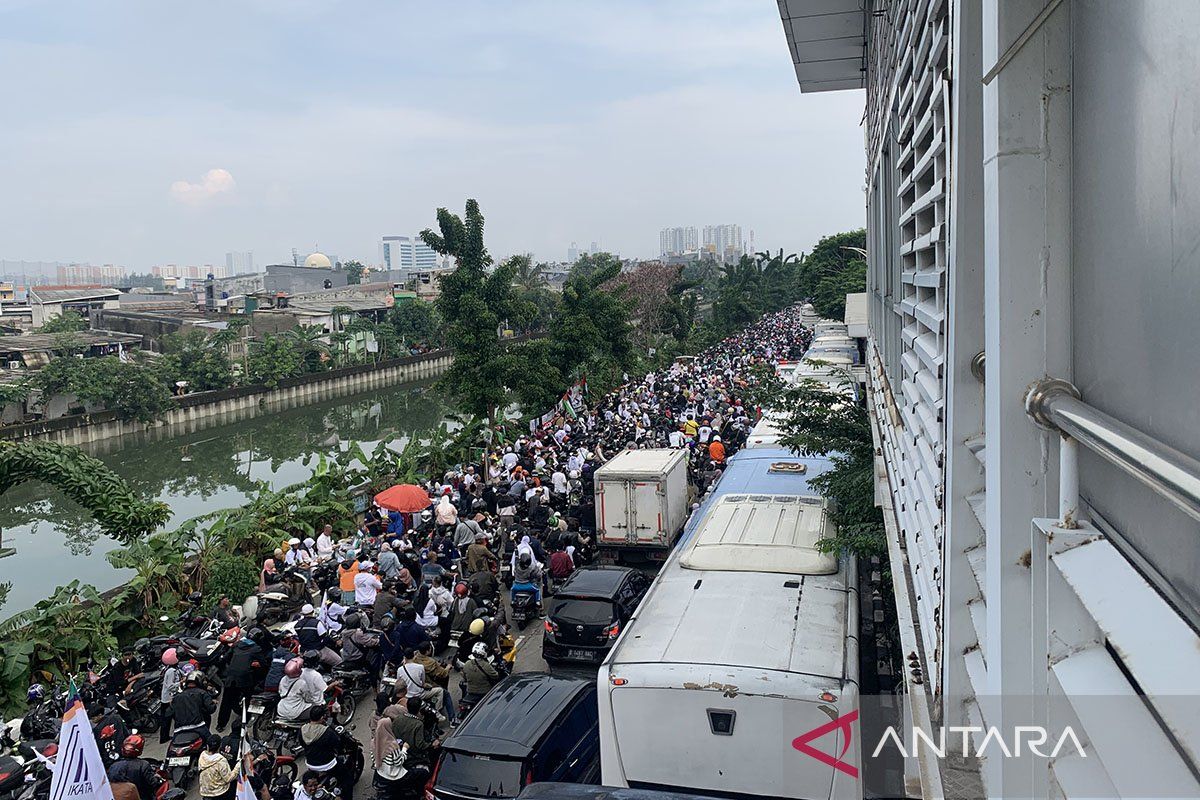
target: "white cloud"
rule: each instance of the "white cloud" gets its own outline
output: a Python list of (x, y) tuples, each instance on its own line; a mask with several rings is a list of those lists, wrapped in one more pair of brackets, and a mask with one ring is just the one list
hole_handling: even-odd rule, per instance
[(235, 189), (236, 183), (232, 175), (228, 170), (221, 168), (215, 168), (206, 172), (197, 183), (182, 180), (173, 182), (170, 187), (170, 195), (175, 201), (188, 205), (202, 205), (217, 197), (230, 193)]

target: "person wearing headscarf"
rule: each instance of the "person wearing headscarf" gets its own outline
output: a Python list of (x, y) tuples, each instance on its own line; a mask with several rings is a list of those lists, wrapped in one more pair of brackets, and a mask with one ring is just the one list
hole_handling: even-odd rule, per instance
[(444, 493), (439, 499), (435, 514), (436, 523), (440, 526), (449, 526), (456, 525), (458, 520), (458, 510), (451, 501), (449, 493)]

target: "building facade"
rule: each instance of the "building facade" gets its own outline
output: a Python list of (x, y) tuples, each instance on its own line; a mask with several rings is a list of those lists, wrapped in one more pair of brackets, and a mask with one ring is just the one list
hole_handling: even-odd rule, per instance
[(660, 255), (677, 255), (698, 250), (699, 246), (699, 240), (697, 230), (693, 225), (688, 227), (676, 227), (663, 229), (660, 233)]
[(248, 251), (240, 252), (235, 251), (226, 253), (226, 276), (248, 274), (254, 272), (254, 266), (253, 251)]
[(380, 244), (381, 262), (385, 270), (428, 270), (435, 269), (441, 265), (443, 259), (417, 236), (383, 236)]
[(709, 249), (720, 261), (735, 261), (746, 253), (740, 224), (722, 224), (720, 225), (711, 225), (703, 227), (702, 245), (705, 249)]
[(884, 508), (906, 667), (907, 710), (917, 727), (964, 726), (1004, 729), (1035, 721), (1054, 734), (1070, 727), (1084, 749), (1045, 759), (1007, 758), (995, 750), (965, 765), (917, 758), (908, 765), (926, 797), (954, 796), (975, 778), (990, 797), (1200, 796), (1200, 716), (1192, 676), (1200, 665), (1200, 537), (1200, 411), (1190, 397), (1197, 387), (1192, 353), (1200, 325), (1192, 300), (1200, 294), (1200, 191), (1198, 55), (1200, 4), (1185, 0), (778, 0), (784, 29), (802, 93), (865, 88), (870, 406), (879, 458), (877, 495)]

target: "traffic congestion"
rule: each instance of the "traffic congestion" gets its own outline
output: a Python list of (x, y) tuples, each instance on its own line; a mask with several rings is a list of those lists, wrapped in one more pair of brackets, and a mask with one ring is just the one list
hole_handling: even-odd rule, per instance
[[(260, 567), (258, 592), (246, 598), (191, 596), (166, 635), (144, 638), (114, 656), (100, 653), (70, 685), (31, 685), (24, 715), (5, 724), (0, 759), (0, 799), (47, 799), (65, 719), (77, 708), (86, 718), (116, 800), (173, 800), (184, 797), (295, 800), (515, 797), (533, 783), (611, 784), (704, 793), (722, 788), (689, 776), (688, 748), (702, 759), (721, 758), (707, 743), (680, 736), (681, 747), (643, 754), (661, 763), (637, 765), (618, 742), (651, 727), (662, 741), (685, 729), (683, 703), (665, 696), (618, 701), (614, 691), (637, 672), (622, 663), (742, 664), (745, 671), (781, 669), (817, 675), (804, 690), (841, 694), (849, 689), (851, 655), (839, 650), (833, 661), (798, 643), (787, 645), (812, 656), (798, 667), (777, 667), (769, 653), (756, 662), (742, 612), (714, 618), (721, 604), (761, 617), (797, 613), (795, 597), (771, 599), (780, 572), (841, 595), (841, 624), (820, 620), (824, 636), (847, 639), (853, 566), (798, 539), (765, 555), (745, 525), (738, 551), (711, 548), (713, 519), (733, 531), (751, 490), (771, 494), (760, 502), (812, 504), (778, 511), (784, 537), (817, 529), (803, 514), (824, 513), (806, 481), (822, 469), (817, 459), (806, 462), (753, 434), (764, 415), (751, 399), (757, 367), (799, 363), (813, 344), (815, 314), (800, 305), (767, 316), (695, 357), (682, 357), (660, 371), (626, 379), (614, 393), (589, 398), (585, 386), (512, 440), (495, 438), (479, 459), (422, 484), (400, 484), (375, 495), (351, 537), (336, 537), (331, 523), (316, 537), (289, 536)], [(698, 708), (716, 737), (733, 734), (736, 716), (759, 713), (730, 697), (716, 713), (702, 697)], [(734, 569), (741, 587), (689, 608), (702, 580), (715, 588)], [(778, 771), (726, 789), (770, 796), (770, 781), (793, 780)], [(698, 641), (680, 651), (677, 638), (686, 627)], [(736, 648), (747, 662), (715, 657)], [(752, 752), (736, 757), (759, 774)], [(852, 796), (852, 788), (827, 790), (831, 796)], [(712, 671), (695, 667), (696, 681)]]

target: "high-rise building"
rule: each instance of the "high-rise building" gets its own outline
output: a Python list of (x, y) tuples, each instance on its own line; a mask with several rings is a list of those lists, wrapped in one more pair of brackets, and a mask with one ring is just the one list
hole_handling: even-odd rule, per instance
[(706, 225), (703, 230), (703, 245), (706, 249), (711, 246), (712, 250), (718, 259), (724, 261), (736, 260), (745, 253), (740, 225), (734, 224)]
[(127, 277), (128, 273), (126, 267), (108, 264), (104, 265), (80, 264), (58, 264), (56, 270), (58, 283), (65, 286), (76, 285), (114, 285)]
[(234, 251), (226, 253), (226, 269), (227, 275), (244, 274), (254, 273), (253, 258), (253, 251), (240, 252)]
[(428, 270), (438, 268), (441, 264), (442, 260), (439, 254), (415, 236), (382, 236), (381, 247), (381, 260), (384, 268), (389, 270), (410, 269)]
[(580, 259), (581, 252), (576, 242), (573, 241), (568, 249), (568, 262), (573, 264)]
[(679, 255), (684, 253), (699, 250), (699, 243), (697, 230), (694, 226), (666, 228), (660, 232), (660, 255)]

